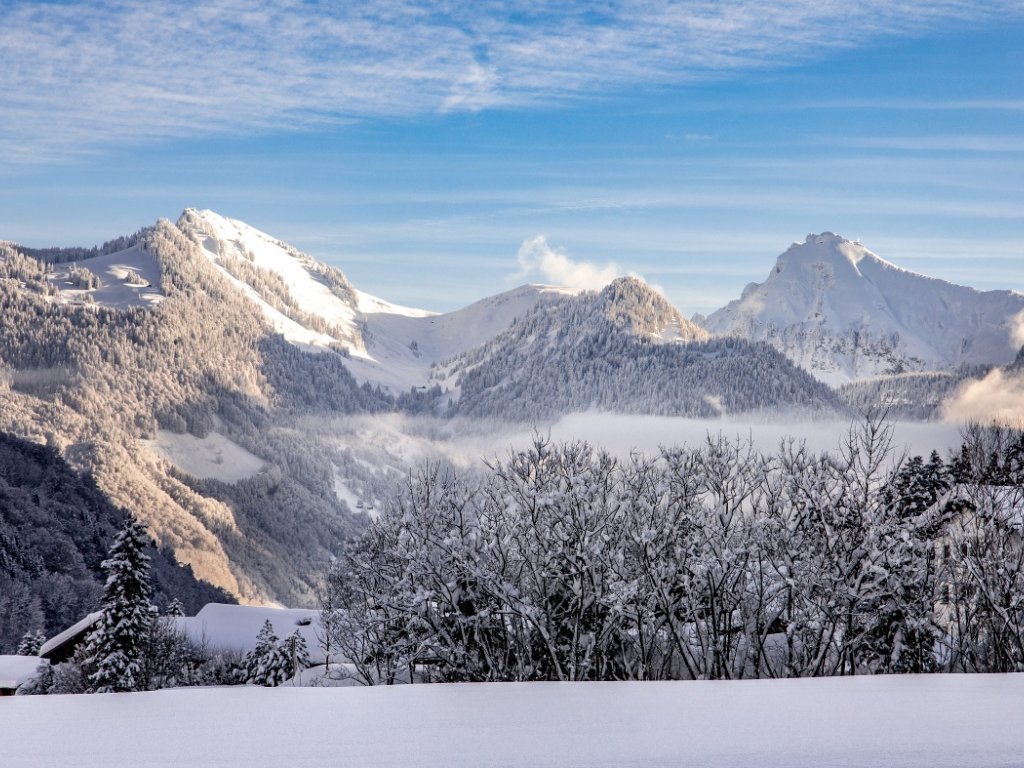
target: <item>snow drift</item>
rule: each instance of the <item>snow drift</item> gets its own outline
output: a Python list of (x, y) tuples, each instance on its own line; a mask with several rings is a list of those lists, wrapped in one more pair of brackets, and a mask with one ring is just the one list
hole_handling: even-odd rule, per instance
[(737, 682), (429, 685), (374, 688), (180, 689), (150, 693), (83, 696), (18, 697), (0, 702), (0, 735), (6, 768), (72, 764), (81, 768), (133, 768), (138, 765), (225, 768), (257, 765), (318, 766), (558, 766), (787, 766), (972, 767), (1020, 765), (1024, 747), (1019, 715), (1024, 704), (1024, 675), (932, 675)]

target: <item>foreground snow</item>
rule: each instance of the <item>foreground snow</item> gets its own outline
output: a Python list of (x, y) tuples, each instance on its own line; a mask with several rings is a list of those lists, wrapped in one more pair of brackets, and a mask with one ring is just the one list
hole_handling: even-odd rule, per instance
[(1024, 675), (920, 676), (736, 682), (441, 685), (362, 689), (258, 688), (199, 689), (95, 696), (19, 697), (0, 701), (0, 736), (6, 766), (74, 765), (78, 767), (287, 765), (291, 768), (331, 765), (376, 766), (862, 766), (1017, 766), (1024, 763), (1024, 735), (1019, 724), (1024, 705)]

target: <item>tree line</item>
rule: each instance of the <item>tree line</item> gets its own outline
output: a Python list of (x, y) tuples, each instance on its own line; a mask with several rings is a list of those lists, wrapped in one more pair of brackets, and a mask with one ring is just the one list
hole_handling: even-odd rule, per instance
[[(77, 473), (53, 448), (36, 444), (0, 432), (0, 653), (11, 653), (26, 633), (52, 636), (78, 621), (96, 607), (102, 593), (105, 576), (102, 567), (106, 552), (118, 531), (130, 518), (128, 512), (114, 505), (89, 476)], [(190, 567), (179, 565), (170, 550), (157, 548), (147, 539), (151, 560), (153, 600), (162, 607), (178, 597), (186, 609), (194, 612), (207, 602), (235, 602), (228, 593), (196, 578)]]
[(1018, 671), (1024, 669), (1024, 432), (998, 428), (968, 428), (961, 451), (949, 457), (896, 456), (891, 426), (870, 417), (848, 434), (837, 452), (816, 454), (792, 439), (768, 454), (743, 441), (710, 436), (700, 447), (663, 448), (658, 455), (621, 461), (584, 443), (552, 444), (544, 439), (491, 464), (480, 478), (434, 464), (411, 476), (404, 491), (335, 563), (322, 593), (324, 634), (334, 652), (352, 662), (352, 674), (367, 685), (408, 680), (469, 681), (724, 679), (947, 671)]

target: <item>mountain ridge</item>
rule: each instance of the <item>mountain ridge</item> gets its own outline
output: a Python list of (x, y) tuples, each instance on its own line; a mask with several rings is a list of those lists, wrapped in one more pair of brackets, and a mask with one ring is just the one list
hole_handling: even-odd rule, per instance
[[(520, 394), (543, 408), (512, 409), (506, 391), (478, 392), (461, 412), (503, 422), (532, 422), (564, 411), (597, 407), (631, 413), (715, 413), (747, 406), (704, 375), (713, 369), (722, 381), (755, 382), (757, 376), (727, 371), (732, 359), (780, 364), (780, 354), (741, 342), (691, 350), (707, 336), (648, 286), (628, 278), (600, 295), (547, 286), (521, 286), (451, 313), (431, 314), (365, 297), (343, 274), (264, 234), (192, 209), (174, 222), (164, 219), (103, 249), (44, 249), (36, 259), (7, 244), (0, 250), (0, 431), (52, 447), (78, 471), (90, 473), (109, 499), (149, 524), (153, 537), (203, 578), (248, 602), (312, 603), (316, 576), (347, 538), (360, 532), (375, 501), (390, 496), (420, 451), (401, 452), (410, 436), (380, 429), (382, 443), (367, 442), (358, 422), (385, 414), (459, 415), (437, 375), (437, 360), (460, 358), (500, 337), (514, 345), (516, 332), (533, 324), (550, 343), (551, 350), (530, 347), (526, 368), (557, 384), (552, 396), (527, 386)], [(809, 379), (790, 365), (779, 379), (781, 395), (766, 389), (765, 406), (784, 401), (790, 384)], [(562, 365), (570, 365), (581, 378), (564, 378)], [(306, 335), (287, 338), (289, 328)]]
[(491, 341), (438, 366), (436, 377), (452, 393), (451, 413), (484, 417), (498, 412), (516, 414), (528, 420), (549, 418), (557, 414), (595, 409), (634, 413), (707, 417), (768, 408), (842, 411), (834, 394), (766, 345), (737, 339), (712, 339), (702, 328), (687, 320), (658, 293), (635, 277), (618, 278), (599, 292), (587, 292), (537, 307)]
[[(379, 443), (367, 442), (359, 421), (418, 414), (537, 424), (570, 413), (595, 410), (711, 417), (756, 411), (848, 412), (835, 393), (764, 339), (710, 336), (646, 283), (622, 277), (597, 293), (534, 285), (520, 286), (444, 314), (395, 305), (359, 290), (343, 273), (260, 231), (212, 212), (186, 208), (176, 223), (165, 220), (97, 249), (24, 249), (0, 245), (0, 431), (50, 445), (78, 471), (89, 472), (111, 500), (149, 523), (153, 536), (202, 577), (251, 603), (272, 600), (301, 604), (312, 601), (316, 569), (367, 522), (362, 511), (390, 494), (419, 452), (402, 453), (409, 434), (382, 428)], [(780, 274), (809, 273), (811, 280), (860, 279), (876, 264), (855, 249), (824, 271), (782, 259)], [(335, 430), (339, 424), (352, 425), (344, 439)], [(243, 462), (245, 467), (217, 467), (218, 462)], [(175, 460), (184, 451), (198, 463)], [(747, 295), (757, 299), (759, 283)]]

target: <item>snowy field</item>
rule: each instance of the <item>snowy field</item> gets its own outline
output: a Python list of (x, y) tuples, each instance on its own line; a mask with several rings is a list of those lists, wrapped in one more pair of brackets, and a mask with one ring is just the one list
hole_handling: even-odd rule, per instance
[(0, 700), (0, 740), (4, 768), (73, 765), (77, 768), (124, 768), (139, 766), (286, 766), (293, 768), (320, 766), (646, 766), (755, 766), (759, 768), (810, 766), (963, 767), (1024, 766), (1024, 675), (935, 675), (736, 682), (426, 685), (383, 688), (182, 689), (152, 693), (8, 698)]
[(157, 430), (156, 440), (141, 441), (156, 453), (179, 469), (195, 477), (203, 479), (213, 479), (228, 483), (233, 483), (255, 475), (265, 467), (263, 460), (219, 433), (211, 431), (204, 439), (188, 434), (179, 434), (164, 430)]

